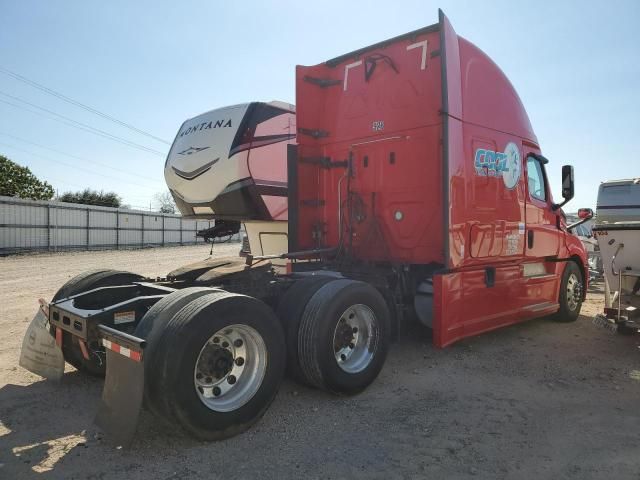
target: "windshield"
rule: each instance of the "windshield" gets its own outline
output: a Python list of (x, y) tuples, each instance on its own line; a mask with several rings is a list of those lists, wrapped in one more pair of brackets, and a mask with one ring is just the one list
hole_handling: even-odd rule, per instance
[(575, 234), (579, 236), (586, 237), (591, 237), (592, 233), (591, 232), (591, 228), (588, 226), (584, 224), (576, 226), (575, 229)]

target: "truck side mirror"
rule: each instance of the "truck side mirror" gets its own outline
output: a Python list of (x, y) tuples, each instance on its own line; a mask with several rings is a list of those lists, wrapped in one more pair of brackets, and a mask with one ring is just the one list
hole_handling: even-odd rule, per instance
[(569, 165), (564, 165), (562, 168), (562, 196), (564, 201), (559, 204), (553, 204), (551, 209), (555, 211), (559, 209), (571, 200), (574, 196), (574, 175), (573, 166)]
[[(580, 220), (567, 226), (567, 230), (571, 231), (572, 230), (591, 219), (594, 215), (593, 209), (589, 208), (580, 208), (578, 211), (578, 216)], [(564, 166), (563, 168), (563, 175), (564, 173)]]
[(564, 165), (562, 168), (562, 196), (565, 200), (564, 204), (574, 197), (574, 173), (573, 166), (569, 165)]
[(581, 219), (587, 220), (591, 219), (594, 215), (593, 209), (589, 208), (580, 208), (578, 211), (578, 217)]

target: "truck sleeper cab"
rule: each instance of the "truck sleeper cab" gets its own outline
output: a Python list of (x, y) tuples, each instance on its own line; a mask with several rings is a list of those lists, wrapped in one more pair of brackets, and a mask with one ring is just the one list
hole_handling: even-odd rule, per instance
[[(269, 263), (271, 255), (249, 256), (246, 260), (212, 258), (177, 270), (160, 279), (124, 278), (122, 272), (91, 272), (65, 285), (45, 312), (69, 361), (87, 362), (94, 357), (91, 342), (100, 341), (106, 350), (106, 378), (97, 423), (118, 443), (131, 442), (141, 405), (206, 441), (227, 438), (248, 428), (261, 417), (274, 397), (285, 369), (297, 381), (338, 394), (356, 394), (374, 381), (383, 366), (390, 341), (412, 317), (433, 329), (433, 343), (440, 348), (468, 336), (531, 318), (554, 314), (563, 322), (577, 319), (586, 286), (586, 256), (580, 240), (570, 235), (560, 205), (553, 203), (539, 146), (521, 102), (507, 78), (485, 54), (455, 33), (442, 11), (437, 24), (356, 51), (315, 66), (296, 68), (296, 145), (288, 145), (288, 251), (272, 257), (289, 260), (289, 273), (278, 274)], [(217, 179), (192, 189), (189, 182), (166, 177), (184, 208), (207, 207), (201, 213), (222, 219), (238, 205), (211, 204), (213, 197), (207, 190)], [(573, 169), (563, 166), (563, 196), (566, 203), (573, 195)], [(178, 155), (207, 146), (187, 143), (171, 149)], [(178, 166), (170, 161), (167, 166), (189, 174), (203, 165)], [(231, 174), (221, 187), (237, 179)]]
[[(563, 212), (553, 201), (545, 169), (547, 161), (541, 152), (524, 107), (510, 82), (490, 58), (468, 41), (457, 35), (443, 15), (439, 23), (311, 67), (298, 67), (296, 75), (298, 150), (289, 175), (289, 225), (290, 251), (333, 248), (343, 254), (371, 263), (401, 264), (413, 279), (416, 312), (421, 321), (434, 329), (434, 343), (441, 348), (459, 339), (514, 322), (557, 312), (561, 306), (560, 292), (567, 265), (572, 271), (568, 294), (579, 303), (585, 292), (585, 252), (579, 241), (568, 233)], [(572, 197), (572, 171), (568, 167), (563, 174), (563, 194)]]

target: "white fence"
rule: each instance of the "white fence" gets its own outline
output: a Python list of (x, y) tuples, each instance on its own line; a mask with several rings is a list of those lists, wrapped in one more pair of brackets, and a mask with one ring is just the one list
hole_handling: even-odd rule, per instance
[(0, 254), (5, 254), (30, 251), (56, 251), (78, 249), (90, 250), (107, 249), (122, 249), (203, 243), (203, 239), (196, 237), (196, 231), (214, 226), (214, 220), (187, 220), (178, 215), (75, 204), (59, 202), (26, 200), (17, 198), (0, 196)]

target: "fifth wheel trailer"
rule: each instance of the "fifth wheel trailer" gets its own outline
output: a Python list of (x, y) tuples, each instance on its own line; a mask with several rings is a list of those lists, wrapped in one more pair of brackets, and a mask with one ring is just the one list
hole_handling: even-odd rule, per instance
[[(547, 163), (520, 99), (506, 76), (484, 52), (456, 33), (442, 11), (437, 23), (296, 71), (296, 145), (287, 146), (288, 249), (280, 255), (253, 255), (244, 260), (214, 258), (176, 270), (154, 280), (128, 272), (94, 271), (69, 280), (34, 319), (48, 325), (67, 362), (100, 374), (100, 366), (93, 361), (101, 346), (106, 349), (106, 380), (96, 422), (120, 445), (132, 440), (141, 406), (203, 440), (224, 439), (247, 429), (262, 416), (275, 396), (285, 370), (299, 382), (337, 394), (356, 394), (373, 382), (383, 366), (390, 343), (407, 322), (417, 320), (432, 330), (436, 348), (509, 324), (548, 315), (565, 322), (578, 318), (588, 279), (586, 254), (580, 240), (571, 234), (561, 207), (574, 196), (573, 167), (562, 167), (562, 204), (553, 200), (546, 172)], [(196, 135), (232, 124), (245, 115), (235, 111), (215, 113), (181, 127), (164, 172), (183, 214), (225, 219), (267, 211), (273, 218), (268, 199), (278, 186), (260, 174), (269, 170), (231, 152), (262, 142), (252, 122), (228, 138), (208, 143)], [(273, 270), (271, 257), (287, 260), (287, 273)], [(31, 366), (45, 374), (46, 357)], [(217, 162), (230, 166), (216, 174)]]
[(295, 107), (283, 102), (273, 101), (268, 103), (256, 102), (225, 107), (210, 111), (185, 121), (179, 130), (167, 157), (164, 173), (167, 184), (179, 209), (184, 217), (214, 219), (231, 225), (243, 222), (254, 254), (261, 255), (281, 253), (287, 249), (287, 146), (296, 140)]

